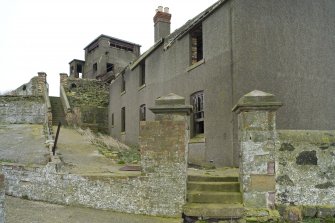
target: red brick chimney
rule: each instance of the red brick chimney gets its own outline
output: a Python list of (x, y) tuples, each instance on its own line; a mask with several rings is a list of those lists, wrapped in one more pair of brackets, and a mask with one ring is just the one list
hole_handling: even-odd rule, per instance
[(158, 6), (157, 10), (156, 8), (156, 13), (154, 17), (153, 16), (154, 26), (154, 41), (156, 42), (162, 38), (163, 38), (170, 34), (170, 27), (171, 15), (169, 12), (169, 8), (167, 7), (164, 8), (164, 12), (162, 6)]

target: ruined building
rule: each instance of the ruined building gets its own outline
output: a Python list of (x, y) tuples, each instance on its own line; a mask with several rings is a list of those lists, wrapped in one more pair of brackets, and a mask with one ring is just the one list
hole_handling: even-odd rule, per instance
[[(159, 8), (154, 16), (155, 42), (149, 50), (139, 56), (139, 45), (102, 35), (85, 48), (85, 62), (75, 60), (70, 63), (71, 71), (80, 65), (84, 78), (94, 78), (111, 81), (110, 87), (108, 116), (109, 130), (111, 135), (129, 144), (138, 144), (140, 121), (153, 120), (154, 114), (148, 110), (157, 98), (172, 92), (186, 98), (186, 103), (193, 106), (193, 112), (189, 121), (189, 127), (191, 138), (189, 142), (189, 162), (199, 164), (211, 162), (218, 166), (238, 166), (237, 125), (236, 117), (231, 110), (241, 96), (255, 89), (260, 89), (274, 94), (286, 105), (278, 111), (278, 128), (293, 129), (332, 129), (335, 123), (334, 105), (335, 83), (335, 49), (334, 34), (335, 2), (330, 0), (319, 2), (312, 1), (272, 0), (246, 1), (238, 0), (220, 0), (170, 34), (170, 23), (171, 15), (167, 9)], [(113, 76), (106, 75), (112, 70)], [(79, 76), (75, 73), (69, 73), (75, 77)]]

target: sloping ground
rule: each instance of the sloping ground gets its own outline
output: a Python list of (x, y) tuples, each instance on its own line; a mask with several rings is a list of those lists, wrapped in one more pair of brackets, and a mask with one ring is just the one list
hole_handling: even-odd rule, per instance
[(149, 216), (128, 214), (94, 209), (88, 208), (67, 206), (34, 201), (25, 200), (8, 196), (6, 196), (6, 222), (9, 223), (30, 222), (39, 223), (88, 223), (111, 223), (109, 222), (121, 223), (181, 223), (180, 219), (167, 218), (153, 217)]
[[(62, 127), (60, 131), (56, 152), (64, 163), (64, 167), (62, 168), (62, 172), (70, 173), (74, 174), (97, 175), (114, 175), (133, 176), (140, 175), (140, 171), (119, 171), (119, 168), (125, 165), (120, 165), (116, 163), (112, 160), (100, 154), (98, 146), (92, 144), (87, 136), (87, 135), (82, 134), (75, 129), (71, 128), (66, 128)], [(53, 130), (56, 132), (56, 129)]]
[(47, 164), (49, 154), (48, 150), (44, 144), (45, 142), (45, 138), (42, 125), (18, 124), (8, 125), (0, 124), (0, 161), (5, 162), (27, 164)]

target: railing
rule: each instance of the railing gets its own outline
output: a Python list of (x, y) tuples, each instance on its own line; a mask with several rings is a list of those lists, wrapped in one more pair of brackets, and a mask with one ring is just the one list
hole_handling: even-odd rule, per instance
[(56, 146), (57, 148), (57, 143), (59, 135), (60, 128), (61, 126), (61, 122), (59, 122), (58, 125), (55, 139), (54, 144), (52, 150), (53, 155), (55, 156)]

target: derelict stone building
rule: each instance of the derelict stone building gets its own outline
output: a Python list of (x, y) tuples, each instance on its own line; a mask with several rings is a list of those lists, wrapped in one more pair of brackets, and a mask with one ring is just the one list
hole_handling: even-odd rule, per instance
[[(160, 36), (155, 32), (155, 44), (146, 52), (117, 75), (110, 88), (109, 125), (111, 135), (133, 145), (138, 142), (139, 124), (140, 120), (152, 120), (154, 116), (149, 110), (156, 98), (172, 92), (185, 97), (188, 104), (193, 105), (193, 114), (189, 122), (191, 137), (189, 144), (189, 161), (195, 163), (212, 162), (220, 166), (236, 166), (239, 154), (237, 150), (237, 121), (231, 110), (233, 106), (242, 95), (255, 89), (273, 92), (285, 106), (279, 110), (278, 127), (289, 129), (332, 129), (335, 123), (334, 99), (335, 89), (331, 86), (335, 85), (335, 41), (334, 36), (335, 2), (330, 0), (321, 1), (273, 0), (244, 1), (239, 0), (220, 0), (172, 33)], [(167, 30), (169, 13), (159, 10), (154, 18), (155, 30), (161, 26)]]
[(85, 52), (85, 61), (74, 59), (69, 63), (70, 67), (70, 77), (78, 78), (80, 73), (82, 74), (82, 78), (94, 79), (98, 79), (110, 82), (114, 75), (119, 72), (132, 61), (136, 59), (140, 54), (140, 45), (116, 38), (102, 34), (99, 36), (84, 48)]

